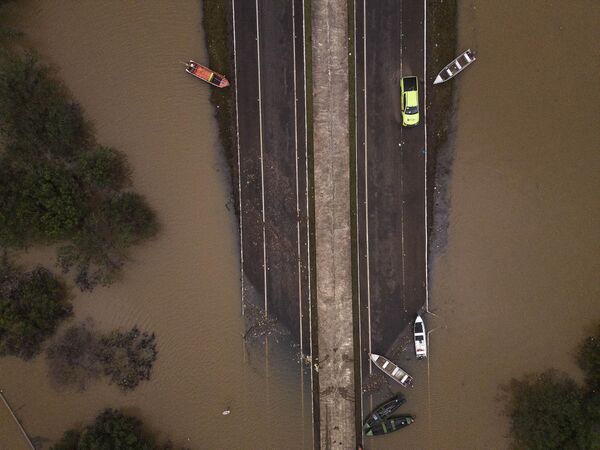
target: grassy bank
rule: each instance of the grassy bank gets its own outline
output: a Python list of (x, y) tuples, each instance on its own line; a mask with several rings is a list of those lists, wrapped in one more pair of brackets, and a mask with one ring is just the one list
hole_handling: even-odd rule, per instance
[[(439, 171), (448, 171), (449, 167), (437, 163), (442, 159), (443, 153), (451, 151), (445, 146), (453, 122), (452, 117), (454, 113), (453, 107), (454, 83), (448, 82), (427, 90), (428, 148), (428, 165), (427, 170), (429, 199), (428, 200), (428, 229), (430, 234), (433, 223), (433, 211), (435, 200), (433, 195), (436, 178), (443, 174)], [(428, 77), (426, 81), (429, 87), (440, 69), (453, 59), (456, 55), (457, 41), (457, 0), (428, 0), (427, 5), (427, 69)]]
[[(236, 81), (234, 70), (232, 32), (232, 11), (230, 2), (214, 1), (202, 1), (202, 21), (208, 53), (208, 64), (213, 70), (225, 74), (233, 85)], [(215, 115), (219, 129), (219, 135), (227, 165), (230, 169), (232, 188), (233, 193), (237, 192), (237, 164), (235, 128), (235, 91), (233, 87), (225, 89), (211, 89), (210, 101), (215, 108)], [(236, 214), (239, 214), (237, 202), (233, 202), (235, 206)]]

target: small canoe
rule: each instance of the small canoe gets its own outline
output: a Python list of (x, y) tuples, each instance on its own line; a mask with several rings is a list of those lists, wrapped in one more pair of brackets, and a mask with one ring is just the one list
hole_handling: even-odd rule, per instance
[(186, 64), (186, 72), (212, 85), (217, 87), (222, 88), (229, 86), (229, 83), (225, 76), (214, 71), (190, 59)]
[(388, 434), (401, 429), (413, 423), (414, 421), (414, 417), (409, 415), (405, 415), (403, 416), (399, 416), (386, 419), (375, 425), (365, 432), (366, 436), (370, 436)]
[(416, 356), (419, 360), (427, 357), (427, 339), (426, 332), (423, 320), (419, 314), (414, 323), (414, 339)]
[(433, 84), (439, 84), (449, 80), (454, 77), (475, 61), (476, 57), (474, 53), (469, 48), (443, 68), (434, 80)]
[(363, 428), (365, 432), (383, 420), (390, 416), (406, 401), (403, 396), (398, 394), (393, 397), (382, 404), (378, 407), (369, 415), (365, 421)]
[(374, 364), (379, 368), (385, 373), (404, 387), (409, 388), (413, 388), (413, 378), (409, 374), (392, 362), (386, 358), (380, 355), (374, 354), (369, 354), (370, 357)]

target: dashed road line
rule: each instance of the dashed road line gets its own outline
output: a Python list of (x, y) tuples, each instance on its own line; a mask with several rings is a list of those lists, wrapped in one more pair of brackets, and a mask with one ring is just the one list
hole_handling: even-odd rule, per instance
[[(369, 353), (372, 353), (372, 341), (371, 318), (370, 279), (370, 266), (369, 243), (369, 221), (368, 188), (368, 122), (367, 99), (367, 67), (366, 69), (367, 27), (366, 0), (363, 0), (363, 24), (364, 22), (363, 43), (364, 97), (364, 158), (365, 180), (364, 184), (365, 188), (365, 227), (366, 249), (367, 294), (368, 316)], [(372, 362), (369, 357), (369, 373), (372, 374)]]
[(239, 223), (240, 249), (240, 263), (241, 297), (241, 315), (245, 316), (245, 305), (244, 266), (243, 237), (243, 224), (242, 201), (241, 174), (241, 161), (240, 150), (239, 127), (238, 85), (237, 58), (236, 22), (235, 21), (235, 0), (232, 0), (233, 32), (234, 69), (235, 84), (235, 97), (236, 119), (236, 133), (237, 155), (238, 181)]
[(258, 97), (259, 111), (259, 130), (260, 152), (261, 180), (262, 214), (263, 255), (263, 271), (264, 293), (264, 316), (267, 317), (268, 313), (268, 305), (267, 272), (268, 268), (266, 250), (266, 234), (265, 227), (266, 223), (265, 216), (265, 198), (264, 194), (265, 190), (264, 175), (264, 164), (263, 141), (263, 123), (262, 118), (261, 77), (260, 42), (259, 11), (259, 7), (258, 0), (255, 0), (256, 14), (257, 45), (258, 89), (259, 99)]

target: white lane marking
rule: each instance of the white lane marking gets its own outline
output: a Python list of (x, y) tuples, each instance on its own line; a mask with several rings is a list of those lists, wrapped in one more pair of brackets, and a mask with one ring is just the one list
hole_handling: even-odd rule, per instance
[(426, 6), (427, 0), (423, 0), (424, 8), (424, 48), (423, 64), (424, 76), (423, 75), (424, 83), (424, 106), (423, 110), (424, 118), (424, 132), (425, 154), (425, 169), (424, 167), (425, 175), (425, 199), (424, 203), (425, 213), (425, 278), (426, 300), (426, 311), (430, 313), (429, 306), (428, 267), (428, 201), (427, 178), (428, 139), (427, 128), (427, 73), (426, 69), (427, 53), (427, 8)]
[(302, 282), (300, 232), (300, 208), (298, 170), (298, 122), (297, 99), (297, 92), (296, 85), (297, 81), (296, 70), (296, 51), (295, 47), (296, 43), (295, 13), (294, 0), (290, 0), (292, 7), (292, 38), (293, 60), (293, 75), (294, 97), (294, 131), (295, 153), (295, 174), (296, 196), (296, 212), (297, 234), (297, 262), (298, 278), (299, 312), (300, 349), (301, 355), (303, 350), (303, 344), (302, 340), (303, 336), (302, 325)]
[(243, 241), (243, 215), (242, 204), (241, 165), (239, 131), (239, 118), (238, 95), (238, 81), (236, 43), (235, 1), (236, 0), (232, 0), (233, 32), (234, 67), (235, 87), (236, 124), (237, 163), (238, 171), (238, 181), (239, 223), (240, 245), (241, 296), (241, 314), (243, 317), (245, 313), (244, 290), (244, 264)]
[(400, 1), (400, 7), (399, 5), (400, 15), (400, 77), (404, 76), (403, 75), (403, 56), (402, 39), (402, 35), (403, 31), (402, 26), (403, 13), (402, 8), (403, 1)]
[(258, 100), (259, 108), (259, 127), (260, 145), (261, 179), (262, 212), (262, 223), (263, 245), (263, 271), (264, 293), (264, 316), (267, 317), (268, 313), (268, 306), (267, 301), (268, 297), (267, 286), (267, 271), (268, 269), (266, 255), (266, 233), (265, 229), (266, 223), (265, 217), (264, 178), (264, 164), (263, 141), (262, 105), (261, 90), (261, 76), (260, 45), (259, 12), (258, 0), (255, 1), (256, 13), (257, 48), (258, 74), (258, 92), (259, 96)]
[[(355, 132), (355, 177), (357, 181), (355, 190), (356, 212), (356, 232), (357, 252), (356, 256), (357, 272), (357, 293), (358, 315), (358, 325), (359, 331), (358, 335), (359, 351), (359, 362), (358, 360), (359, 369), (360, 389), (361, 395), (360, 402), (361, 418), (364, 417), (364, 411), (362, 391), (363, 380), (362, 373), (362, 324), (361, 301), (361, 284), (360, 280), (361, 276), (360, 266), (360, 219), (359, 208), (358, 157), (358, 133)], [(354, 116), (355, 124), (358, 124), (358, 88), (357, 69), (358, 65), (357, 54), (358, 43), (357, 26), (357, 3), (354, 1), (353, 15), (354, 13), (354, 64), (355, 68), (354, 73), (355, 77), (354, 90), (354, 97), (355, 101), (354, 108)]]
[(307, 295), (308, 303), (310, 359), (311, 368), (310, 373), (311, 395), (311, 410), (312, 426), (311, 428), (312, 442), (315, 443), (314, 410), (314, 401), (312, 401), (312, 392), (314, 392), (314, 383), (312, 365), (313, 348), (312, 309), (311, 272), (311, 257), (310, 250), (311, 246), (310, 235), (310, 215), (309, 192), (308, 148), (308, 119), (306, 74), (307, 76), (306, 53), (306, 32), (305, 15), (306, 9), (304, 0), (302, 0), (303, 54), (304, 111), (305, 151), (305, 187), (306, 209), (306, 235), (307, 249), (306, 253), (307, 257)]
[[(400, 128), (400, 141), (401, 139), (400, 148), (400, 191), (401, 205), (400, 209), (401, 215), (401, 260), (402, 282), (402, 305), (404, 312), (407, 312), (406, 303), (406, 282), (405, 269), (406, 265), (405, 261), (406, 253), (405, 249), (404, 228), (404, 171), (403, 130), (402, 125)], [(403, 17), (402, 2), (400, 2), (400, 60), (401, 76), (403, 76)]]
[[(368, 137), (367, 90), (366, 52), (367, 44), (367, 29), (366, 0), (363, 0), (363, 20), (364, 24), (363, 43), (364, 97), (364, 149), (365, 191), (365, 223), (366, 251), (367, 294), (368, 316), (369, 353), (372, 353), (372, 341), (371, 318), (370, 285), (370, 266), (369, 243), (369, 217), (368, 194)], [(369, 373), (372, 374), (372, 361), (369, 359)]]

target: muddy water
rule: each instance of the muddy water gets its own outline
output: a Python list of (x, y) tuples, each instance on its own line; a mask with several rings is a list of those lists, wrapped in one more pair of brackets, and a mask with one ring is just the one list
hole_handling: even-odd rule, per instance
[(581, 377), (572, 356), (578, 342), (600, 318), (599, 264), (600, 220), (597, 197), (600, 190), (600, 106), (600, 78), (597, 62), (600, 33), (600, 3), (592, 1), (555, 2), (510, 0), (501, 2), (460, 2), (459, 36), (460, 48), (474, 48), (480, 59), (457, 79), (459, 102), (452, 183), (449, 240), (446, 254), (439, 259), (432, 280), (431, 308), (438, 316), (427, 316), (430, 328), (438, 327), (432, 334), (428, 385), (427, 363), (405, 362), (415, 372), (417, 385), (403, 410), (418, 416), (414, 427), (368, 443), (367, 449), (508, 449), (508, 422), (500, 414), (498, 385), (526, 373), (554, 367)]
[[(43, 357), (27, 364), (9, 357), (0, 360), (0, 386), (11, 400), (30, 435), (56, 440), (66, 428), (90, 420), (104, 407), (121, 407), (140, 416), (151, 428), (161, 432), (160, 438), (171, 437), (175, 443), (195, 448), (228, 449), (257, 448), (310, 448), (310, 402), (302, 397), (298, 366), (290, 359), (290, 353), (271, 345), (268, 361), (262, 348), (250, 350), (242, 345), (243, 322), (240, 316), (239, 260), (236, 223), (229, 202), (229, 181), (221, 160), (207, 85), (186, 75), (180, 62), (190, 57), (206, 61), (198, 0), (178, 1), (176, 6), (159, 0), (141, 2), (35, 0), (21, 2), (15, 18), (31, 44), (52, 64), (84, 107), (88, 118), (94, 122), (99, 141), (125, 151), (133, 168), (133, 184), (158, 212), (162, 228), (159, 238), (135, 250), (122, 282), (108, 289), (100, 288), (90, 295), (77, 294), (74, 302), (76, 319), (92, 317), (99, 329), (138, 326), (156, 332), (159, 352), (151, 380), (125, 396), (116, 389), (98, 382), (84, 393), (60, 392), (48, 384)], [(47, 252), (31, 251), (27, 259), (51, 258)], [(220, 413), (228, 405), (233, 412), (225, 418)]]

